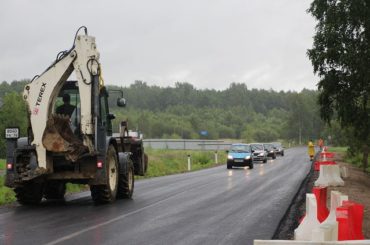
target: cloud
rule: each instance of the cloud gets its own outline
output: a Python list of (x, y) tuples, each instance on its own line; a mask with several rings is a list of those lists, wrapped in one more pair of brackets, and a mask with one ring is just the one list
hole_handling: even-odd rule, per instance
[(90, 35), (95, 35), (101, 56), (106, 82), (125, 86), (136, 80), (144, 80), (151, 84), (163, 86), (173, 85), (178, 81), (190, 82), (199, 88), (210, 88), (223, 89), (228, 87), (231, 82), (245, 82), (250, 87), (269, 89), (299, 90), (303, 87), (314, 89), (317, 79), (312, 73), (312, 67), (306, 56), (306, 50), (311, 47), (314, 25), (313, 19), (305, 11), (309, 6), (310, 0), (249, 0), (190, 0), (186, 1), (174, 0), (100, 1), (96, 0), (86, 1), (48, 1), (4, 0), (0, 12), (0, 29), (2, 33), (0, 44), (3, 49), (0, 59), (0, 80), (12, 81), (16, 79), (31, 78), (36, 74), (41, 73), (53, 60), (58, 52), (71, 46), (75, 32), (80, 25), (87, 25)]

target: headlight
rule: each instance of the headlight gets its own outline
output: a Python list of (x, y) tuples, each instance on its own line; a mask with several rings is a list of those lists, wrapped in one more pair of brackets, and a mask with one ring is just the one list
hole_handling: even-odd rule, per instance
[(246, 156), (245, 159), (247, 159), (247, 160), (251, 158), (251, 156)]
[(259, 156), (264, 156), (264, 153), (260, 153)]
[(233, 156), (232, 155), (228, 155), (227, 158), (227, 159), (232, 160), (233, 160)]

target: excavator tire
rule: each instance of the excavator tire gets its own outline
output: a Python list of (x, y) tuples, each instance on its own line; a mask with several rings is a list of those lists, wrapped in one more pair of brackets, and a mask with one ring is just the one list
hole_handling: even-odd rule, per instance
[(63, 199), (66, 192), (66, 184), (62, 182), (48, 182), (45, 187), (44, 192), (44, 197), (49, 200), (52, 199), (59, 199), (57, 200)]
[(118, 164), (118, 160), (116, 151), (113, 145), (109, 145), (106, 157), (106, 163), (107, 183), (104, 185), (90, 185), (91, 194), (93, 201), (97, 204), (109, 203), (114, 201), (116, 197), (117, 193), (118, 185), (119, 173)]
[(134, 174), (135, 176), (134, 170), (134, 166), (132, 160), (128, 157), (126, 163), (125, 161), (126, 167), (126, 172), (124, 173), (120, 173), (119, 180), (118, 190), (117, 194), (117, 198), (124, 199), (122, 198), (128, 199), (132, 198), (133, 193), (134, 189)]
[(23, 205), (36, 205), (40, 203), (42, 199), (43, 195), (43, 184), (32, 181), (30, 181), (21, 186), (16, 187), (14, 190), (16, 194), (16, 198), (19, 203)]

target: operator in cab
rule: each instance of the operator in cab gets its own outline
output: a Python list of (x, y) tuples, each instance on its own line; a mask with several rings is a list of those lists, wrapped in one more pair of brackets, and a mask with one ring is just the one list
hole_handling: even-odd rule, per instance
[(57, 114), (68, 115), (71, 119), (71, 116), (76, 107), (70, 104), (70, 95), (68, 94), (64, 94), (63, 96), (63, 100), (64, 104), (58, 107), (57, 106), (56, 112)]

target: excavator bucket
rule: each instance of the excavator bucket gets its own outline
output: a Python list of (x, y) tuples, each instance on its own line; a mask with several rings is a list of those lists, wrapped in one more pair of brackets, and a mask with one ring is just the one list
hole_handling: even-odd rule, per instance
[(66, 159), (70, 160), (73, 162), (77, 161), (82, 154), (88, 152), (88, 148), (83, 145), (82, 141), (75, 136), (72, 131), (70, 124), (70, 117), (62, 115), (58, 115), (53, 114), (47, 121), (46, 127), (42, 139), (42, 143), (46, 150), (53, 152), (61, 153), (65, 153)]

